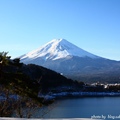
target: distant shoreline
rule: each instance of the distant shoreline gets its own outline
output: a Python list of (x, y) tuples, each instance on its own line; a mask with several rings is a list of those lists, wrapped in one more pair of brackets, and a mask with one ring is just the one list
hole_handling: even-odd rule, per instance
[(67, 97), (71, 98), (78, 97), (76, 98), (81, 97), (120, 97), (120, 92), (62, 92), (58, 93), (52, 93), (44, 95), (41, 96), (44, 97), (46, 100), (53, 99), (66, 98)]

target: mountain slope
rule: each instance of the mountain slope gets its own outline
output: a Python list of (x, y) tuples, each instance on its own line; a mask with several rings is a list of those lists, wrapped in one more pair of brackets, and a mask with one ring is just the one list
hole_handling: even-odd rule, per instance
[[(88, 78), (91, 77), (90, 79), (95, 77), (98, 76), (100, 77), (103, 76), (113, 73), (117, 73), (117, 78), (119, 77), (120, 73), (120, 62), (103, 58), (90, 53), (76, 46), (64, 39), (55, 39), (33, 51), (21, 56), (21, 61), (27, 64), (34, 63), (32, 64), (40, 65), (47, 68), (51, 69), (64, 75), (69, 78), (75, 79), (79, 80), (79, 79), (87, 77), (87, 78), (88, 82), (90, 80)], [(100, 78), (103, 79), (103, 78), (104, 77)], [(113, 71), (117, 71), (115, 72)], [(84, 78), (83, 80), (85, 80)], [(96, 80), (97, 82), (97, 79)]]
[(83, 50), (80, 48), (72, 44), (66, 40), (64, 39), (54, 39), (48, 43), (37, 49), (22, 56), (21, 55), (21, 60), (26, 61), (32, 60), (35, 59), (40, 58), (44, 60), (55, 60), (67, 57), (68, 56), (74, 56), (83, 57), (87, 56), (93, 58), (98, 58), (98, 56), (96, 56), (84, 50)]
[(53, 89), (57, 89), (57, 87), (61, 87), (65, 86), (69, 88), (69, 87), (80, 86), (84, 83), (80, 82), (82, 83), (79, 82), (79, 83), (67, 78), (54, 71), (48, 69), (41, 66), (36, 65), (32, 64), (28, 64), (30, 65), (23, 65), (21, 69), (21, 71), (32, 79), (32, 81), (36, 82), (36, 80), (39, 85), (41, 93), (42, 92), (48, 92), (52, 89), (55, 88)]

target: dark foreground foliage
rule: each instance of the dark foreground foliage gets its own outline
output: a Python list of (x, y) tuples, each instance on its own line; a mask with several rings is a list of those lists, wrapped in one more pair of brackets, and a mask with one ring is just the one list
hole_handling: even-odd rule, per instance
[[(1, 54), (0, 52), (0, 116), (3, 117), (7, 117), (12, 115), (15, 110), (17, 111), (17, 115), (20, 117), (25, 117), (23, 114), (23, 107), (27, 107), (27, 109), (30, 108), (30, 109), (43, 106), (43, 105), (47, 105), (53, 102), (51, 101), (47, 101), (43, 98), (42, 97), (38, 97), (38, 93), (40, 92), (40, 82), (39, 84), (38, 80), (32, 80), (30, 76), (26, 74), (22, 71), (24, 66), (21, 62), (20, 64), (20, 60), (18, 59), (11, 60), (9, 55), (8, 57), (6, 52), (2, 52)], [(30, 117), (31, 115), (29, 111), (29, 114), (26, 114), (26, 117)]]

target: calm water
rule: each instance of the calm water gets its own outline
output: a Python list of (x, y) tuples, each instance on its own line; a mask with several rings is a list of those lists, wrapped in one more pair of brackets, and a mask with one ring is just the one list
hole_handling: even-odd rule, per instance
[[(90, 97), (92, 98), (88, 97), (90, 98), (77, 98), (71, 99), (57, 100), (53, 105), (48, 108), (50, 110), (48, 110), (49, 112), (44, 114), (47, 114), (43, 117), (46, 118), (92, 118), (90, 117), (97, 118), (105, 118), (106, 116), (106, 119), (112, 119), (117, 116), (120, 120), (120, 97)], [(39, 112), (38, 113), (39, 115)]]

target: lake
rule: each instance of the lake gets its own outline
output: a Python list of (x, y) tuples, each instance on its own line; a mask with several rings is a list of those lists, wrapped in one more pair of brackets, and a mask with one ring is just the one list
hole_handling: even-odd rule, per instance
[[(83, 118), (104, 119), (120, 119), (120, 97), (85, 97), (81, 98), (77, 98), (67, 99), (56, 100), (56, 102), (52, 105), (48, 107), (48, 114), (45, 109), (44, 118)], [(37, 116), (39, 116), (40, 112), (36, 113), (38, 114), (34, 114)]]

